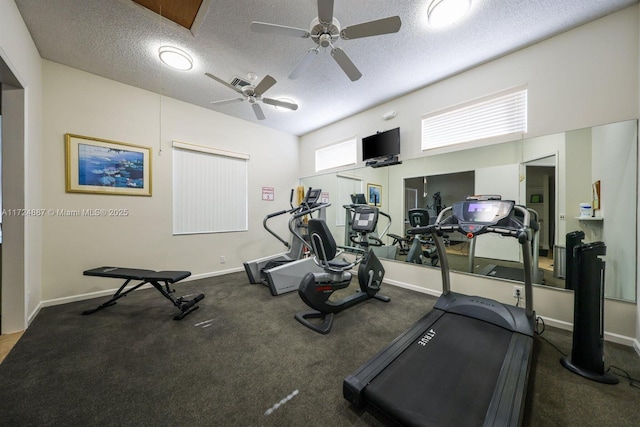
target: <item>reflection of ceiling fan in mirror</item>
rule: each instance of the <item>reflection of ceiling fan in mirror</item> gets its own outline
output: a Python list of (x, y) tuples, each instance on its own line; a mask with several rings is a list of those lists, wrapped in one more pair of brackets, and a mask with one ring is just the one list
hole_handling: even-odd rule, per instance
[(282, 35), (305, 38), (310, 38), (318, 45), (308, 51), (306, 55), (289, 76), (290, 79), (295, 79), (302, 75), (318, 53), (320, 47), (330, 47), (332, 57), (352, 81), (358, 80), (362, 75), (358, 69), (343, 50), (333, 44), (337, 39), (341, 38), (346, 40), (373, 36), (398, 32), (401, 26), (400, 16), (394, 16), (354, 25), (341, 29), (338, 21), (333, 15), (334, 0), (317, 0), (318, 17), (313, 20), (308, 31), (304, 29), (252, 21), (250, 28), (253, 32)]
[(297, 110), (298, 106), (297, 104), (264, 97), (262, 95), (276, 83), (276, 80), (267, 74), (256, 86), (250, 83), (240, 86), (233, 85), (220, 78), (209, 73), (205, 73), (205, 75), (242, 95), (242, 97), (210, 102), (213, 104), (223, 104), (239, 102), (247, 100), (251, 105), (255, 115), (258, 120), (264, 120), (265, 116), (260, 106), (257, 102), (260, 101), (267, 104), (292, 110)]

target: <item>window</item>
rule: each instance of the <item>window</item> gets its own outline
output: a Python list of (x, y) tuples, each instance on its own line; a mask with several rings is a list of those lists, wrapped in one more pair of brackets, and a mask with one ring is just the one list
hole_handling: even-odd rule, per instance
[(316, 172), (337, 167), (355, 164), (357, 163), (357, 138), (353, 136), (353, 138), (334, 144), (316, 150), (315, 161), (315, 170)]
[(173, 141), (173, 234), (189, 234), (240, 231), (246, 231), (248, 227), (247, 200), (247, 163), (250, 156), (201, 146)]
[[(527, 89), (519, 87), (478, 99), (424, 116), (422, 120), (422, 151), (458, 145), (462, 148), (469, 148), (469, 142), (507, 135), (511, 136), (520, 135), (527, 132)], [(508, 141), (496, 139), (493, 143)]]

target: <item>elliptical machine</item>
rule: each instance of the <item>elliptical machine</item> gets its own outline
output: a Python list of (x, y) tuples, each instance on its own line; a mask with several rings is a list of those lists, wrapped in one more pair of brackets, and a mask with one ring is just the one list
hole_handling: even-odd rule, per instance
[[(350, 240), (359, 247), (340, 247), (336, 243), (324, 219), (310, 219), (308, 225), (309, 236), (314, 256), (313, 261), (324, 270), (320, 273), (307, 273), (302, 280), (298, 289), (299, 296), (313, 311), (295, 313), (295, 319), (306, 327), (323, 334), (329, 334), (333, 323), (334, 314), (371, 298), (386, 302), (390, 301), (389, 297), (378, 294), (384, 277), (384, 269), (380, 261), (369, 246), (380, 246), (384, 243), (378, 238), (370, 235), (376, 228), (378, 217), (378, 208), (360, 205), (355, 207), (352, 227), (357, 233)], [(360, 288), (356, 293), (335, 301), (328, 300), (333, 292), (348, 287), (352, 278), (351, 268), (359, 264), (358, 279)], [(350, 261), (338, 257), (344, 250), (356, 254), (355, 261)], [(319, 323), (309, 319), (321, 319)]]
[[(303, 221), (304, 216), (310, 216), (317, 212), (322, 218), (325, 209), (329, 204), (319, 202), (321, 189), (309, 188), (304, 199), (299, 206), (293, 207), (293, 200), (294, 190), (291, 191), (290, 200), (291, 209), (279, 211), (268, 215), (264, 218), (263, 223), (264, 229), (281, 242), (290, 251), (250, 261), (244, 262), (245, 271), (251, 284), (262, 284), (269, 287), (271, 294), (275, 296), (294, 291), (298, 288), (301, 277), (308, 271), (320, 271), (310, 259), (305, 257), (304, 249), (310, 247), (306, 242), (306, 225)], [(290, 214), (289, 229), (291, 233), (290, 243), (280, 236), (267, 225), (268, 221), (285, 214)]]

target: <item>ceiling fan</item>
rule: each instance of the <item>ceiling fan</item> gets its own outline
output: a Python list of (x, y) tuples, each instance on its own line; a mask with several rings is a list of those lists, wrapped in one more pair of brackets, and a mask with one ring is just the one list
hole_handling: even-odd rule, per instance
[(240, 88), (235, 86), (216, 76), (210, 73), (205, 73), (205, 75), (242, 95), (242, 97), (210, 102), (213, 104), (224, 104), (238, 102), (247, 100), (251, 105), (255, 115), (258, 120), (264, 120), (265, 116), (260, 106), (257, 102), (260, 101), (267, 104), (292, 110), (297, 110), (298, 106), (296, 103), (282, 101), (270, 98), (264, 98), (262, 95), (276, 83), (275, 79), (267, 74), (257, 85), (249, 84), (245, 85)]
[(310, 30), (253, 21), (250, 26), (251, 31), (259, 33), (275, 34), (312, 39), (318, 46), (310, 49), (302, 60), (296, 67), (289, 76), (290, 79), (297, 79), (311, 63), (317, 54), (320, 47), (330, 47), (332, 57), (352, 81), (358, 80), (362, 74), (341, 48), (334, 46), (333, 42), (341, 38), (346, 40), (373, 36), (398, 32), (401, 26), (400, 16), (394, 16), (350, 26), (341, 29), (338, 20), (333, 16), (334, 0), (317, 0), (318, 17), (311, 21)]

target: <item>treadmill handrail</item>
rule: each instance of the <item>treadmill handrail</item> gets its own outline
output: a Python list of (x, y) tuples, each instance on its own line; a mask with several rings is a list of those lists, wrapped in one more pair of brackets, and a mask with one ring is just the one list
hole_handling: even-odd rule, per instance
[[(502, 226), (490, 226), (484, 227), (482, 233), (486, 233), (490, 232), (512, 237), (516, 237), (521, 245), (522, 249), (525, 293), (525, 311), (527, 316), (533, 316), (532, 264), (531, 241), (532, 236), (529, 232), (530, 226), (530, 213), (527, 208), (519, 205), (514, 205), (513, 209), (518, 210), (523, 216), (522, 227), (518, 228), (513, 228)], [(443, 295), (450, 294), (450, 281), (449, 266), (444, 243), (442, 236), (443, 232), (452, 232), (454, 231), (463, 232), (458, 224), (442, 224), (445, 213), (452, 209), (452, 207), (447, 207), (440, 212), (434, 224), (424, 227), (417, 227), (407, 231), (411, 234), (417, 234), (429, 232), (433, 235), (433, 239), (440, 259), (443, 290)]]

